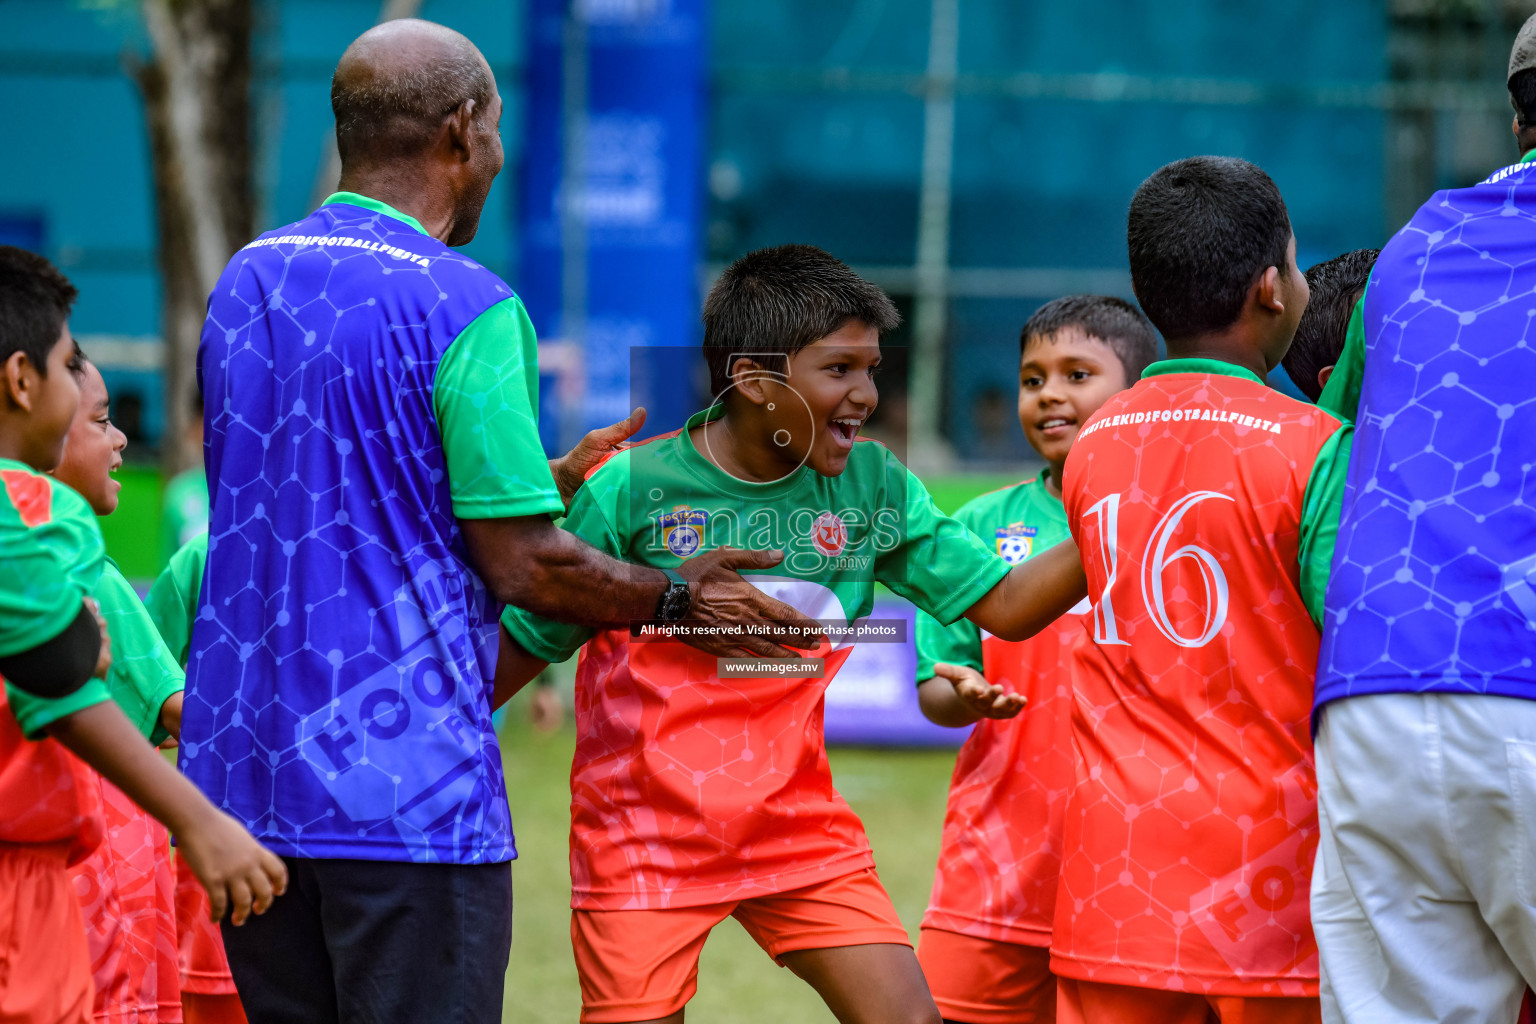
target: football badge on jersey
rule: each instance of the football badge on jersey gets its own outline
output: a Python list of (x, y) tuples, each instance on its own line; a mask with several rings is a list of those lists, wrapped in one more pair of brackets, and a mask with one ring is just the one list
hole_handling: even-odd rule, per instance
[(702, 545), (704, 528), (708, 518), (708, 511), (692, 509), (685, 505), (675, 506), (673, 511), (659, 516), (659, 523), (662, 529), (665, 548), (675, 556), (685, 559), (697, 554)]
[(835, 557), (841, 554), (847, 542), (847, 534), (846, 525), (838, 514), (828, 511), (818, 516), (811, 526), (810, 536), (814, 549), (825, 557)]
[(1037, 532), (1035, 527), (1025, 526), (1021, 521), (996, 530), (996, 544), (998, 553), (1009, 565), (1016, 565), (1028, 559), (1032, 555), (1034, 538)]

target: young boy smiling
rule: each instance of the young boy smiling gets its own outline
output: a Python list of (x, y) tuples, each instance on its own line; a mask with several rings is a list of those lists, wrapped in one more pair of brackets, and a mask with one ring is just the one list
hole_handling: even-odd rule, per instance
[[(696, 985), (698, 957), (711, 928), (734, 915), (773, 958), (810, 983), (842, 1022), (935, 1022), (939, 1019), (906, 934), (878, 880), (863, 826), (833, 788), (821, 733), (824, 689), (852, 649), (835, 631), (804, 666), (783, 663), (742, 674), (676, 641), (557, 625), (510, 607), (504, 617), (523, 679), (585, 645), (576, 683), (577, 750), (572, 775), (572, 936), (583, 993), (583, 1022), (679, 1021)], [(920, 484), (882, 445), (855, 440), (878, 403), (879, 336), (898, 322), (890, 299), (829, 255), (810, 246), (785, 246), (747, 254), (726, 270), (706, 299), (704, 345), (717, 403), (677, 431), (623, 451), (593, 471), (572, 500), (564, 527), (613, 555), (669, 570), (699, 549), (732, 546), (788, 549), (783, 564), (751, 578), (759, 587), (823, 622), (848, 625), (867, 616), (878, 580), (946, 623), (964, 614), (993, 632), (1019, 639), (1047, 626), (1085, 593), (1075, 550), (1067, 544), (1013, 570), (964, 527), (939, 513)]]
[[(969, 1024), (1038, 1024), (1056, 1019), (1056, 981), (1049, 969), (1049, 948), (1060, 860), (1062, 814), (1073, 773), (1070, 729), (1072, 648), (1085, 639), (1079, 614), (1065, 615), (1043, 634), (1023, 642), (1006, 642), (962, 619), (945, 628), (921, 612), (917, 622), (919, 698), (925, 715), (940, 725), (961, 726), (980, 721), (958, 754), (951, 784), (942, 845), (917, 955), (944, 1019)], [(1070, 536), (1060, 489), (1064, 464), (1080, 428), (1107, 400), (1133, 383), (1158, 354), (1154, 328), (1132, 304), (1109, 296), (1073, 295), (1049, 302), (1032, 315), (1021, 331), (1018, 414), (1026, 439), (1048, 466), (1034, 479), (980, 496), (954, 516), (1014, 565)]]
[[(94, 1014), (97, 1021), (149, 1024), (181, 1020), (171, 856), (167, 830), (105, 778), (97, 777), (107, 828), (102, 846), (72, 870), (86, 923), (95, 983)], [(106, 680), (115, 703), (151, 743), (178, 733), (184, 674), (159, 636), (137, 594), (111, 558), (107, 559), (94, 594), (115, 643), (114, 660)], [(97, 517), (117, 510), (120, 486), (112, 474), (120, 467), (126, 438), (109, 420), (109, 393), (97, 366), (83, 360), (78, 373), (81, 401), (66, 441), (63, 457), (52, 475), (84, 497)]]

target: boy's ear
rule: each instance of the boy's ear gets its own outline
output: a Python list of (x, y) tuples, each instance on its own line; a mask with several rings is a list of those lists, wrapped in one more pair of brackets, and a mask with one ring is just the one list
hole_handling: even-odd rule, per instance
[(1285, 300), (1281, 292), (1280, 269), (1271, 265), (1263, 271), (1253, 287), (1253, 294), (1259, 306), (1274, 313), (1283, 313), (1285, 309)]
[(1335, 365), (1328, 365), (1319, 369), (1317, 373), (1317, 382), (1320, 388), (1326, 388), (1327, 383), (1335, 369)]
[(25, 353), (20, 351), (15, 351), (5, 360), (2, 386), (4, 390), (3, 396), (8, 403), (28, 412), (32, 411), (33, 401), (37, 387), (37, 371)]
[(766, 382), (777, 379), (772, 373), (766, 370), (755, 360), (746, 356), (737, 356), (731, 361), (730, 376), (737, 392), (753, 404), (763, 405), (770, 401), (765, 389)]

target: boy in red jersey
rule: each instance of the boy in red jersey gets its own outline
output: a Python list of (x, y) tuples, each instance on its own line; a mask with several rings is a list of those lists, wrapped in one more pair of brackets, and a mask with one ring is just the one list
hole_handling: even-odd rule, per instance
[[(1060, 862), (1062, 812), (1073, 774), (1070, 728), (1072, 646), (1085, 640), (1080, 617), (1086, 603), (1033, 640), (1005, 642), (963, 619), (945, 628), (922, 612), (917, 619), (919, 697), (924, 714), (938, 724), (961, 727), (980, 720), (960, 751), (952, 778), (943, 841), (917, 956), (944, 1019), (969, 1024), (1036, 1024), (1055, 1020), (1057, 995), (1048, 952)], [(954, 515), (1013, 565), (1069, 536), (1060, 482), (1069, 451), (1080, 428), (1108, 398), (1128, 387), (1157, 356), (1156, 331), (1137, 309), (1120, 298), (1076, 294), (1049, 302), (1032, 315), (1021, 332), (1018, 413), (1025, 437), (1048, 466), (1037, 478), (978, 497)]]
[[(658, 608), (659, 624), (594, 634), (509, 608), (502, 622), (521, 650), (521, 680), (585, 645), (577, 678), (577, 748), (572, 775), (572, 936), (583, 993), (583, 1022), (680, 1021), (695, 988), (699, 954), (712, 927), (734, 915), (772, 957), (812, 985), (842, 1022), (936, 1024), (939, 1018), (906, 934), (878, 880), (862, 825), (832, 786), (822, 735), (822, 696), (859, 633), (833, 633), (807, 660), (739, 666), (667, 639), (667, 625), (686, 613), (689, 591), (680, 585)], [(827, 254), (808, 246), (786, 246), (747, 254), (725, 271), (705, 302), (705, 352), (718, 402), (679, 431), (624, 450), (594, 470), (572, 500), (564, 527), (613, 555), (669, 570), (701, 549), (735, 546), (789, 549), (783, 563), (751, 578), (758, 586), (836, 629), (867, 617), (879, 580), (946, 623), (963, 616), (1012, 639), (1034, 634), (1068, 610), (1085, 592), (1075, 549), (1068, 543), (1012, 569), (964, 527), (939, 513), (920, 484), (882, 445), (855, 440), (878, 400), (879, 336), (898, 319), (888, 297)]]
[(1090, 640), (1078, 650), (1072, 727), (1079, 764), (1067, 807), (1052, 951), (1062, 1022), (1303, 1022), (1320, 1020), (1317, 952), (1307, 903), (1318, 834), (1310, 722), (1323, 594), (1328, 578), (1351, 431), (1333, 416), (1267, 388), (1262, 380), (1286, 352), (1309, 298), (1284, 202), (1267, 174), (1240, 159), (1201, 157), (1170, 163), (1143, 182), (1129, 207), (1128, 244), (1133, 284), (1142, 308), (1164, 336), (1170, 359), (1149, 366), (1138, 384), (1107, 402), (1081, 431), (1066, 464), (1065, 505), (1090, 583)]
[[(81, 397), (72, 372), (79, 358), (66, 322), (76, 291), (45, 259), (12, 247), (0, 247), (0, 549), (7, 553), (0, 579), (0, 673), (5, 679), (5, 708), (0, 708), (0, 1021), (88, 1021), (91, 1013), (92, 987), (84, 927), (67, 866), (90, 854), (103, 834), (99, 792), (80, 760), (102, 772), (163, 821), (176, 826), (220, 909), (233, 905), (237, 921), (264, 908), (287, 881), (282, 862), (262, 849), (235, 821), (219, 813), (147, 744), (113, 702), (103, 679), (112, 665), (103, 622), (84, 601), (98, 584), (104, 554), (99, 530), (84, 498), (39, 471), (57, 466)], [(26, 735), (52, 736), (34, 743)]]
[[(95, 983), (94, 1014), (97, 1021), (118, 1024), (173, 1024), (182, 1020), (170, 845), (166, 830), (107, 779), (97, 776), (106, 824), (105, 840), (91, 856), (71, 869), (85, 918)], [(106, 681), (114, 700), (151, 743), (178, 733), (184, 674), (161, 640), (136, 592), (110, 557), (93, 592), (115, 642), (115, 656)], [(77, 374), (82, 397), (59, 464), (52, 475), (82, 495), (98, 517), (117, 510), (120, 485), (111, 475), (120, 466), (126, 438), (109, 420), (110, 397), (100, 371), (86, 360)]]

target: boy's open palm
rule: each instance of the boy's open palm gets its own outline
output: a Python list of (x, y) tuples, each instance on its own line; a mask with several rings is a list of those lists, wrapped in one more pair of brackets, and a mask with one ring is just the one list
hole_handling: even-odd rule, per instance
[(237, 820), (214, 809), (176, 837), (179, 850), (208, 893), (212, 920), (218, 922), (229, 911), (233, 925), (241, 926), (251, 913), (263, 914), (286, 889), (288, 876), (284, 862), (257, 842)]
[(1005, 690), (1002, 686), (991, 683), (980, 673), (968, 666), (946, 663), (934, 663), (934, 676), (950, 680), (957, 696), (972, 712), (985, 718), (1003, 720), (1014, 718), (1021, 712), (1027, 703), (1027, 698), (1015, 692)]

